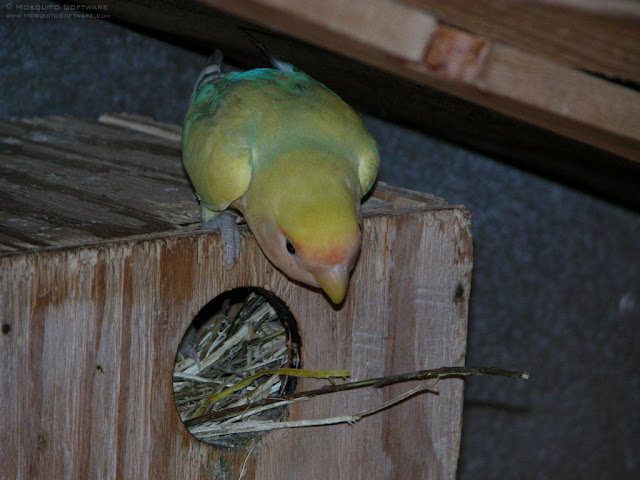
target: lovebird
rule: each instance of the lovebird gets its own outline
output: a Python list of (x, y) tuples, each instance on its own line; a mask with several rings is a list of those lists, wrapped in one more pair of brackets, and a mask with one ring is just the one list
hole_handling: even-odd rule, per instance
[(183, 163), (200, 201), (203, 224), (221, 231), (225, 254), (223, 264), (229, 269), (237, 262), (240, 236), (237, 227), (238, 213), (242, 215), (264, 253), (272, 264), (291, 279), (323, 290), (334, 304), (341, 304), (346, 294), (350, 275), (360, 251), (362, 221), (361, 200), (371, 188), (376, 178), (380, 159), (375, 140), (353, 109), (325, 86), (282, 60), (272, 58), (275, 68), (262, 68), (226, 74), (221, 71), (222, 54), (217, 50), (198, 78), (188, 106), (183, 129)]

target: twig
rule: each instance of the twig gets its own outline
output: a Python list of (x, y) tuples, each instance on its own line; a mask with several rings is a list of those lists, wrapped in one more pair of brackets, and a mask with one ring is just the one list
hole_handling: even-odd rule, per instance
[[(437, 369), (425, 370), (340, 384), (327, 386), (312, 390), (263, 399), (252, 404), (251, 407), (259, 407), (279, 402), (305, 397), (311, 398), (315, 396), (337, 392), (370, 387), (379, 388), (397, 383), (419, 380), (440, 379), (455, 377), (463, 377), (477, 375), (487, 375), (502, 376), (511, 378), (528, 379), (529, 373), (522, 371), (513, 371), (490, 367), (442, 367)], [(184, 422), (188, 428), (248, 410), (246, 406), (225, 409), (213, 412), (190, 419)]]
[(359, 421), (363, 418), (369, 416), (396, 405), (412, 397), (422, 393), (431, 393), (438, 394), (438, 392), (431, 389), (431, 385), (423, 384), (408, 391), (396, 397), (392, 400), (380, 406), (369, 409), (355, 414), (319, 419), (292, 421), (287, 422), (271, 421), (251, 421), (238, 423), (225, 427), (216, 426), (195, 428), (191, 430), (193, 434), (207, 438), (242, 433), (249, 433), (279, 429), (332, 425), (343, 423), (353, 424)]

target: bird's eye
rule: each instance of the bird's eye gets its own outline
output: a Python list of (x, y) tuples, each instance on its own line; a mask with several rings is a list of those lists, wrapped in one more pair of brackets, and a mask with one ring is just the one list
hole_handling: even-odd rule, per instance
[(286, 248), (289, 253), (293, 255), (295, 255), (296, 251), (293, 245), (289, 239), (287, 239), (286, 242)]

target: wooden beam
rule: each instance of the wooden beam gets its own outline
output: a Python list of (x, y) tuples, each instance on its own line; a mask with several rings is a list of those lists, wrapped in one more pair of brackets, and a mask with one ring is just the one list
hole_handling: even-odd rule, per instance
[(556, 62), (579, 69), (595, 72), (608, 77), (626, 79), (640, 83), (640, 2), (616, 0), (477, 0), (471, 2), (464, 0), (407, 0), (412, 4), (425, 10), (446, 24), (500, 41)]
[[(279, 0), (239, 0), (232, 2), (217, 0), (203, 0), (204, 4), (221, 9), (244, 18), (405, 77), (421, 84), (436, 88), (506, 114), (636, 161), (640, 160), (640, 93), (633, 90), (556, 63), (514, 47), (494, 42), (487, 38), (442, 25), (435, 29), (429, 27), (430, 34), (422, 47), (427, 57), (417, 62), (414, 57), (415, 45), (403, 54), (393, 53), (403, 49), (400, 45), (390, 45), (383, 51), (374, 43), (361, 36), (349, 34), (363, 27), (357, 16), (351, 17), (351, 29), (344, 26), (338, 32), (313, 0), (286, 2)], [(396, 15), (366, 15), (368, 29), (391, 41), (395, 38), (387, 32), (397, 30)], [(369, 2), (353, 0), (349, 9), (359, 8), (363, 13), (369, 11)], [(325, 0), (321, 5), (328, 12), (344, 3), (338, 0)], [(398, 7), (406, 16), (406, 5), (387, 2), (385, 13)], [(443, 63), (460, 64), (460, 58), (465, 58), (463, 71), (443, 67)], [(437, 65), (432, 64), (433, 52), (443, 52)], [(423, 18), (425, 13), (416, 7), (415, 14)], [(470, 62), (475, 66), (469, 72)]]
[[(505, 114), (510, 115), (634, 160), (640, 161), (640, 93), (633, 90), (552, 62), (505, 44), (490, 43), (491, 52), (483, 66), (475, 68), (476, 75), (462, 75), (444, 68), (441, 64), (456, 63), (455, 57), (473, 58), (476, 54), (470, 44), (483, 42), (482, 38), (449, 27), (441, 26), (433, 38), (423, 64), (406, 65), (413, 72), (407, 76), (427, 85), (435, 83), (429, 77), (432, 72), (453, 82), (440, 84), (439, 88)], [(431, 63), (432, 51), (441, 49), (450, 50), (438, 64)]]
[(300, 0), (293, 2), (286, 0), (271, 0), (261, 3), (277, 15), (289, 16), (302, 19), (304, 24), (313, 28), (319, 27), (337, 41), (342, 38), (346, 39), (350, 42), (412, 62), (420, 62), (426, 45), (437, 26), (437, 21), (433, 16), (407, 5), (390, 2), (386, 0), (368, 0), (364, 2), (349, 2), (334, 0), (315, 1), (311, 0)]

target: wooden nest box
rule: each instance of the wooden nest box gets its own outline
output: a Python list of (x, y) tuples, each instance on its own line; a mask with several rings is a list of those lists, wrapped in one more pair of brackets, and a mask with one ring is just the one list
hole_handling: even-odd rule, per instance
[[(299, 325), (303, 367), (310, 369), (347, 369), (354, 380), (464, 363), (472, 255), (469, 213), (430, 195), (379, 185), (367, 203), (362, 250), (344, 305), (336, 310), (322, 294), (289, 281), (268, 262), (249, 231), (243, 231), (241, 260), (230, 272), (223, 269), (219, 234), (199, 230), (198, 206), (180, 162), (179, 128), (121, 114), (92, 121), (58, 117), (1, 123), (0, 162), (0, 292), (2, 332), (0, 336), (0, 478), (28, 479), (75, 478), (166, 479), (328, 479), (454, 479), (460, 443), (463, 385), (461, 380), (445, 380), (436, 385), (440, 395), (424, 394), (353, 424), (279, 430), (267, 434), (246, 448), (220, 449), (194, 439), (179, 418), (172, 393), (172, 373), (178, 345), (187, 327), (202, 307), (218, 295), (235, 287), (256, 286), (269, 290), (285, 302)], [(322, 396), (289, 406), (287, 420), (329, 417), (358, 412), (387, 401), (412, 386), (405, 384)], [(323, 386), (322, 380), (299, 380), (297, 391)]]

